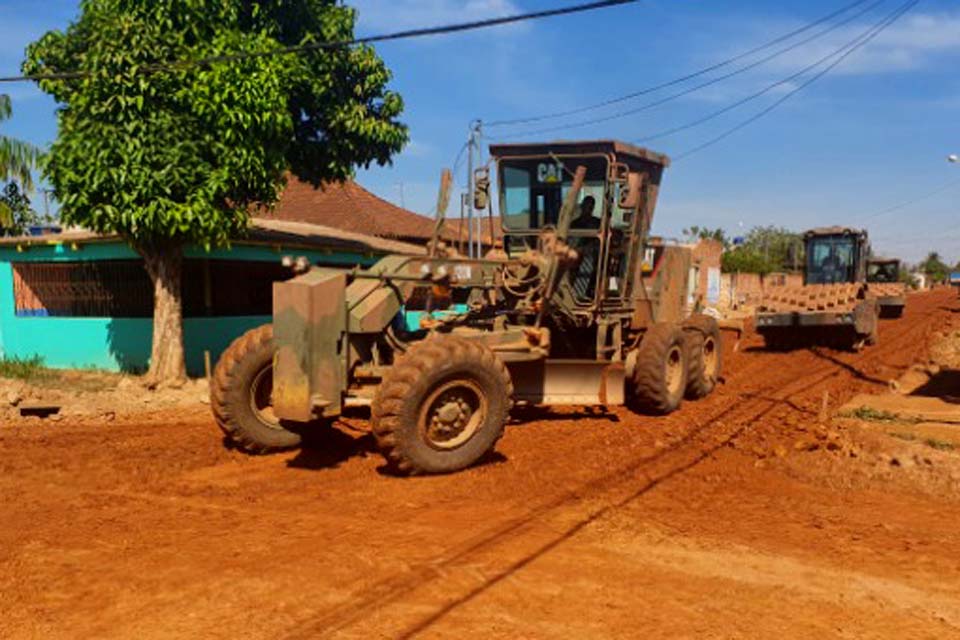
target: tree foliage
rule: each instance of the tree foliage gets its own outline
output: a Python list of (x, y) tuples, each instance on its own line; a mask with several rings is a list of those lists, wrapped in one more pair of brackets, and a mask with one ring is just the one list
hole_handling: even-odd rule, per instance
[(731, 273), (735, 272), (754, 273), (764, 275), (771, 272), (779, 271), (780, 267), (762, 253), (750, 247), (741, 246), (722, 253), (721, 266), (723, 272)]
[(743, 272), (764, 274), (772, 272), (796, 270), (803, 267), (803, 244), (802, 235), (781, 227), (769, 226), (758, 226), (749, 231), (743, 243), (724, 253), (722, 261), (722, 269), (727, 272)]
[(352, 37), (355, 11), (328, 0), (82, 0), (80, 18), (64, 31), (49, 32), (29, 47), (23, 71), (33, 74), (79, 70), (91, 74), (79, 80), (41, 80), (40, 86), (60, 103), (59, 132), (45, 170), (60, 202), (62, 221), (100, 231), (123, 233), (139, 245), (189, 241), (220, 245), (246, 228), (248, 208), (255, 203), (274, 203), (286, 169), (315, 181), (347, 178), (356, 165), (384, 164), (407, 142), (407, 130), (395, 120), (402, 110), (401, 97), (385, 88), (391, 74), (371, 48), (363, 47), (290, 55), (263, 56), (207, 65), (155, 70), (150, 65), (239, 53), (266, 53), (284, 46)]
[(950, 269), (948, 265), (944, 263), (937, 251), (933, 251), (928, 254), (926, 259), (920, 263), (919, 267), (920, 271), (927, 275), (933, 282), (942, 282), (946, 280), (949, 275)]
[(728, 247), (730, 243), (725, 231), (721, 228), (710, 229), (710, 228), (694, 225), (690, 227), (683, 229), (683, 233), (688, 241), (709, 240), (713, 240), (721, 243), (724, 247)]
[(32, 207), (29, 199), (21, 190), (17, 182), (10, 181), (0, 193), (0, 235), (21, 235), (26, 232), (27, 228), (31, 225), (41, 222), (41, 218)]
[[(0, 135), (0, 181), (16, 180), (27, 190), (32, 189), (32, 170), (36, 168), (41, 154), (37, 148), (27, 143), (4, 135)], [(8, 95), (0, 94), (0, 123), (12, 117), (12, 105)]]
[[(352, 38), (356, 12), (334, 0), (81, 0), (79, 18), (63, 31), (51, 31), (29, 46), (22, 71), (31, 74), (83, 72), (80, 78), (40, 80), (39, 85), (59, 103), (57, 135), (44, 170), (54, 189), (63, 222), (125, 236), (142, 255), (155, 287), (154, 341), (150, 377), (165, 379), (183, 376), (180, 270), (183, 244), (222, 245), (247, 229), (250, 207), (275, 203), (288, 170), (315, 183), (349, 177), (357, 165), (385, 164), (407, 143), (407, 128), (396, 120), (404, 107), (400, 96), (386, 88), (391, 73), (369, 46), (269, 56), (282, 47)], [(229, 59), (199, 65), (169, 64), (219, 56)], [(238, 53), (257, 54), (250, 57), (230, 58)]]

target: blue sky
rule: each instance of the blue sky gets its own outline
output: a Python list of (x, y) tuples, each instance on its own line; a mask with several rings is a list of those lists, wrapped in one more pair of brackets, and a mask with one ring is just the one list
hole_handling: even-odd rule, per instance
[[(960, 149), (960, 6), (947, 0), (923, 0), (917, 7), (830, 73), (760, 120), (710, 148), (675, 163), (665, 176), (653, 231), (673, 237), (692, 224), (723, 227), (733, 234), (757, 224), (775, 224), (797, 229), (836, 223), (868, 227), (876, 251), (916, 260), (933, 248), (952, 262), (960, 258), (960, 166), (946, 163), (945, 156)], [(451, 164), (474, 118), (490, 121), (577, 108), (675, 78), (745, 50), (840, 8), (851, 0), (727, 0), (692, 2), (650, 0), (630, 6), (464, 34), (383, 44), (376, 48), (394, 72), (393, 87), (404, 96), (412, 141), (391, 167), (359, 171), (358, 180), (379, 195), (423, 213), (433, 208), (440, 169)], [(592, 126), (544, 134), (542, 138), (617, 138), (630, 141), (698, 118), (784, 78), (853, 39), (901, 3), (888, 0), (873, 11), (804, 46), (741, 75), (648, 111)], [(360, 11), (358, 35), (559, 6), (566, 0), (352, 0)], [(25, 44), (48, 30), (65, 26), (77, 10), (75, 0), (0, 0), (0, 76), (17, 71)], [(54, 103), (29, 83), (2, 88), (13, 97), (15, 117), (2, 132), (45, 145), (56, 135)], [(649, 143), (655, 150), (677, 155), (710, 139), (770, 104), (796, 85), (788, 82), (761, 98), (701, 126)], [(958, 184), (915, 204), (878, 216), (874, 214), (942, 187), (952, 180)], [(668, 94), (669, 90), (621, 105), (627, 109)], [(512, 130), (488, 128), (485, 133), (492, 138)], [(517, 129), (563, 124), (576, 117)], [(612, 114), (614, 107), (584, 116)]]

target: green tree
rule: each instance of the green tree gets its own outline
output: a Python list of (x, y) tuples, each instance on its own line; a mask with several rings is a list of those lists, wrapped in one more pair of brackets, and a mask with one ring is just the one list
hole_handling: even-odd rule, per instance
[(725, 231), (721, 228), (710, 229), (706, 227), (702, 227), (695, 225), (688, 228), (683, 229), (683, 233), (687, 240), (691, 242), (707, 239), (719, 242), (726, 248), (730, 244)]
[(803, 268), (803, 242), (801, 234), (780, 227), (770, 226), (758, 226), (750, 230), (745, 238), (744, 247), (762, 255), (766, 263), (771, 266), (770, 271), (790, 270)]
[(765, 274), (780, 270), (779, 266), (767, 256), (752, 247), (741, 246), (724, 252), (721, 258), (721, 267), (723, 272), (731, 273), (736, 272)]
[(33, 210), (29, 199), (21, 190), (17, 182), (10, 181), (0, 193), (0, 235), (22, 235), (30, 225), (40, 222), (41, 220), (37, 213)]
[(743, 272), (764, 274), (779, 271), (800, 269), (803, 265), (803, 240), (801, 234), (780, 227), (770, 226), (760, 226), (750, 229), (742, 244), (725, 252), (722, 259), (722, 269), (727, 272)]
[[(0, 134), (0, 181), (17, 180), (27, 190), (32, 189), (32, 171), (37, 165), (40, 156), (39, 149), (25, 142)], [(0, 94), (0, 123), (12, 117), (12, 105), (8, 95)]]
[(927, 257), (919, 266), (920, 271), (927, 275), (933, 282), (942, 282), (946, 280), (950, 271), (949, 265), (945, 264), (939, 255), (937, 251), (931, 251)]
[[(387, 164), (408, 140), (407, 128), (396, 120), (404, 107), (399, 95), (387, 89), (390, 72), (371, 48), (361, 46), (270, 56), (281, 47), (352, 38), (356, 11), (330, 0), (81, 0), (79, 18), (64, 31), (49, 32), (29, 47), (23, 69), (26, 73), (83, 72), (82, 78), (40, 80), (39, 85), (61, 105), (58, 115), (59, 130), (44, 170), (58, 197), (62, 222), (123, 235), (142, 256), (154, 286), (154, 331), (148, 380), (158, 384), (185, 376), (182, 334), (181, 271), (184, 244), (223, 245), (246, 230), (251, 206), (275, 204), (287, 170), (313, 182), (347, 179), (357, 165)], [(171, 61), (187, 61), (239, 53), (257, 54), (199, 65), (167, 65)]]

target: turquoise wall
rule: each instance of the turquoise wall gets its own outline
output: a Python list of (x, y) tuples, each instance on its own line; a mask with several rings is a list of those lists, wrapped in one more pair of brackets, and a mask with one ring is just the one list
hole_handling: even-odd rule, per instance
[[(81, 261), (137, 258), (136, 252), (121, 242), (99, 242), (74, 247), (54, 244), (29, 247), (0, 247), (0, 357), (28, 358), (39, 354), (50, 368), (93, 368), (116, 371), (139, 372), (148, 368), (152, 334), (152, 320), (144, 318), (116, 318), (19, 316), (15, 314), (12, 261)], [(184, 339), (188, 374), (200, 377), (204, 372), (204, 351), (210, 351), (213, 363), (230, 343), (245, 331), (270, 321), (268, 315), (184, 319)], [(251, 245), (235, 245), (231, 248), (208, 252), (192, 246), (185, 252), (187, 257), (238, 260), (278, 261), (282, 254), (304, 255), (316, 262), (350, 265), (373, 263), (378, 256), (371, 254), (351, 254), (320, 250), (288, 249)]]

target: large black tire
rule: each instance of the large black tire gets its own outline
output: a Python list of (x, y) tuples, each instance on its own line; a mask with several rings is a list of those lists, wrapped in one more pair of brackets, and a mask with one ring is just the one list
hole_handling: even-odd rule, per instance
[(684, 334), (680, 326), (668, 323), (657, 323), (645, 332), (638, 348), (636, 362), (632, 376), (631, 403), (634, 409), (644, 413), (662, 415), (670, 413), (678, 408), (682, 402), (687, 385), (688, 368), (687, 353), (684, 342)]
[(722, 373), (722, 350), (719, 325), (714, 318), (704, 315), (694, 315), (684, 323), (688, 362), (688, 376), (685, 396), (689, 399), (699, 399), (707, 396), (713, 391)]
[(500, 359), (484, 344), (452, 336), (439, 336), (416, 344), (384, 375), (371, 409), (372, 427), (379, 448), (393, 472), (404, 474), (449, 473), (468, 467), (492, 451), (503, 432), (511, 406), (513, 389), (509, 373)]
[(879, 317), (886, 319), (894, 319), (902, 317), (904, 308), (904, 305), (882, 305), (880, 308)]
[(272, 325), (264, 325), (247, 332), (233, 342), (222, 355), (215, 368), (211, 388), (211, 404), (216, 422), (225, 435), (239, 448), (249, 453), (262, 454), (295, 448), (301, 445), (302, 439), (300, 434), (285, 428), (270, 410), (270, 392), (272, 388), (272, 371), (274, 350)]
[(793, 342), (795, 336), (788, 335), (787, 330), (780, 328), (774, 328), (772, 329), (767, 329), (763, 334), (765, 349), (769, 351), (782, 352), (792, 350), (794, 345)]

